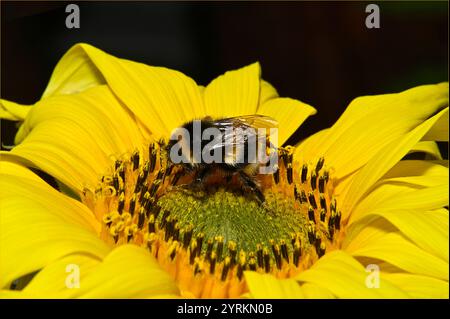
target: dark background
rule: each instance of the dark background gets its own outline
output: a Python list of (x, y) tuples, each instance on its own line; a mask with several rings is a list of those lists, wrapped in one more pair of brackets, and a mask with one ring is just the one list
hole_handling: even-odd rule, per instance
[[(264, 78), (273, 84), (281, 95), (299, 99), (316, 107), (319, 112), (305, 123), (289, 142), (293, 143), (319, 130), (332, 125), (353, 98), (367, 94), (377, 94), (400, 91), (418, 85), (448, 81), (448, 2), (442, 2), (251, 2), (12, 2), (1, 1), (1, 97), (7, 99), (28, 104), (36, 102), (44, 91), (53, 69), (60, 57), (76, 42), (86, 42), (116, 56), (155, 65), (177, 69), (192, 77), (200, 84), (205, 84), (224, 71), (240, 67), (260, 60)], [(367, 29), (365, 25), (365, 7), (370, 3), (378, 3), (382, 19), (380, 29)], [(80, 6), (81, 29), (66, 29), (65, 24), (65, 5), (75, 3)], [(12, 144), (15, 127), (10, 121), (2, 121), (2, 140), (5, 145)], [(441, 149), (447, 153), (446, 146)]]

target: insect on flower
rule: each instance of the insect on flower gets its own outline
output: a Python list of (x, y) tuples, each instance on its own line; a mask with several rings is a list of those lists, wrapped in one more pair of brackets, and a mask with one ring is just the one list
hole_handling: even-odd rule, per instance
[(275, 135), (277, 128), (277, 121), (270, 117), (257, 114), (213, 120), (210, 116), (199, 120), (195, 120), (188, 122), (181, 127), (173, 131), (171, 139), (166, 148), (167, 152), (167, 158), (171, 166), (179, 166), (181, 174), (194, 174), (193, 182), (188, 186), (204, 190), (216, 180), (225, 181), (225, 185), (232, 186), (231, 182), (235, 176), (236, 184), (245, 192), (254, 193), (260, 203), (266, 201), (255, 177), (260, 173), (273, 173), (276, 168), (276, 162), (278, 158)]

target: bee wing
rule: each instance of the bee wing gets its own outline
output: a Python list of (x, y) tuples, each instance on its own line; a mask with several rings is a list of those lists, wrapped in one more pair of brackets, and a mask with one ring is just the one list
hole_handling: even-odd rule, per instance
[[(243, 146), (253, 136), (258, 144), (265, 143), (265, 136), (258, 136), (258, 129), (263, 128), (268, 130), (271, 128), (278, 128), (278, 122), (274, 119), (268, 116), (253, 114), (255, 115), (250, 115), (226, 118), (215, 121), (214, 125), (220, 129), (222, 133), (222, 140), (216, 143), (210, 147), (211, 150), (222, 147), (229, 146)], [(240, 132), (235, 129), (241, 129), (241, 132), (247, 134), (236, 134)]]
[(256, 114), (251, 115), (247, 115), (235, 117), (226, 118), (218, 120), (213, 123), (220, 127), (224, 126), (229, 126), (231, 125), (236, 127), (242, 126), (251, 127), (255, 129), (262, 128), (270, 129), (271, 128), (278, 128), (278, 122), (273, 118), (268, 116)]

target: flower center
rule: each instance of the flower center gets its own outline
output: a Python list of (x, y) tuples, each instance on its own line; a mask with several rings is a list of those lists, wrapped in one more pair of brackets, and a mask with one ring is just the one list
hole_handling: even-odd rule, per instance
[(253, 271), (272, 274), (279, 278), (288, 278), (309, 267), (326, 252), (337, 245), (341, 226), (341, 213), (337, 209), (336, 200), (333, 196), (333, 181), (322, 157), (312, 164), (293, 163), (292, 148), (279, 149), (278, 171), (272, 175), (258, 175), (254, 177), (265, 197), (264, 203), (260, 202), (234, 179), (217, 176), (211, 179), (216, 181), (203, 187), (193, 186), (193, 173), (188, 174), (178, 167), (168, 165), (161, 143), (149, 143), (148, 152), (135, 151), (129, 158), (116, 160), (110, 174), (104, 175), (95, 190), (84, 189), (82, 200), (103, 220), (102, 238), (114, 245), (132, 243), (147, 247), (160, 264), (174, 277), (185, 297), (238, 297), (247, 291), (243, 271)]

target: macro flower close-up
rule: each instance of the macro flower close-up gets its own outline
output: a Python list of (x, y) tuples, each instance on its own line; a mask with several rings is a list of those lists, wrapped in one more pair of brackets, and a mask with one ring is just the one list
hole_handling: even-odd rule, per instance
[[(168, 68), (151, 66), (116, 57), (88, 44), (76, 44), (59, 61), (40, 100), (32, 105), (23, 105), (4, 99), (0, 101), (0, 118), (18, 122), (19, 127), (12, 150), (0, 152), (0, 298), (449, 298), (448, 160), (442, 157), (436, 142), (448, 140), (448, 83), (422, 85), (400, 92), (356, 97), (333, 125), (293, 145), (285, 143), (306, 120), (320, 110), (298, 100), (280, 96), (272, 85), (263, 80), (260, 63), (229, 71), (202, 86), (183, 73)], [(204, 187), (191, 186), (196, 173), (168, 163), (167, 147), (173, 130), (191, 121), (205, 119), (273, 119), (277, 124), (277, 170), (270, 174), (244, 175), (244, 183), (238, 178), (239, 172), (224, 176), (214, 172), (202, 181)], [(75, 267), (79, 278), (67, 277)], [(51, 186), (42, 173), (57, 181)]]

